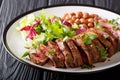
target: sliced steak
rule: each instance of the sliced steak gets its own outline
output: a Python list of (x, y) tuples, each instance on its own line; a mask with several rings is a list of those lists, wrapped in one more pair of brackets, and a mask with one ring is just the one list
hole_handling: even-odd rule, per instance
[(115, 52), (115, 50), (110, 41), (109, 41), (104, 37), (103, 36), (104, 33), (101, 31), (94, 28), (95, 29), (91, 29), (92, 31), (97, 33), (98, 35), (98, 39), (105, 48), (106, 49), (108, 53), (108, 57), (111, 57)]
[[(114, 48), (113, 53), (115, 53), (117, 49), (117, 45), (116, 38), (106, 30), (105, 29), (101, 30), (103, 29), (98, 29), (94, 28), (94, 29), (96, 32), (98, 34), (102, 37), (109, 41), (113, 47)], [(105, 33), (105, 31), (106, 31), (106, 32)], [(108, 35), (108, 33), (109, 33), (109, 34)]]
[(83, 65), (82, 57), (80, 52), (77, 47), (74, 43), (73, 40), (69, 39), (71, 40), (66, 41), (66, 42), (72, 53), (73, 59), (74, 57), (74, 62), (76, 67), (81, 67), (79, 66)]
[[(95, 39), (91, 40), (91, 43), (89, 44), (85, 44), (87, 47), (89, 51), (92, 55), (93, 59), (94, 64), (95, 63), (99, 61), (100, 55), (96, 48), (96, 46), (93, 42), (96, 38), (97, 40), (97, 36)], [(88, 30), (86, 33), (87, 34), (97, 35), (96, 36), (98, 35), (94, 32)]]
[(83, 62), (88, 64), (91, 65), (93, 64), (93, 60), (91, 59), (93, 59), (91, 53), (89, 53), (88, 49), (82, 40), (81, 36), (79, 35), (76, 36), (71, 39), (73, 39), (75, 43), (78, 47), (80, 50), (82, 56)]
[(104, 46), (102, 45), (98, 39), (94, 39), (96, 40), (93, 40), (93, 42), (96, 46), (97, 52), (98, 52), (100, 56), (98, 61), (102, 62), (106, 60), (106, 57), (103, 57), (101, 51), (98, 49), (102, 49), (105, 50)]
[(109, 30), (104, 29), (106, 33), (110, 34), (109, 35), (109, 37), (107, 38), (111, 43), (115, 50), (116, 53), (119, 49), (118, 48), (118, 39), (112, 34), (108, 31)]
[(67, 68), (74, 67), (75, 67), (74, 60), (71, 53), (70, 49), (68, 47), (65, 42), (64, 43), (62, 39), (57, 39), (56, 41), (60, 50), (61, 50), (65, 58), (65, 64)]
[(93, 61), (94, 63), (98, 62), (100, 57), (99, 53), (96, 48), (96, 47), (93, 42), (90, 44), (88, 44), (86, 45), (88, 49), (89, 53), (91, 53), (92, 57), (93, 57)]
[(110, 42), (106, 39), (100, 36), (98, 38), (100, 41), (105, 47), (108, 52), (108, 57), (110, 57), (114, 54), (115, 50)]
[(45, 56), (44, 51), (43, 51), (39, 49), (38, 48), (37, 53), (30, 54), (29, 56), (31, 61), (37, 64), (42, 65), (43, 65), (47, 62), (48, 58), (49, 57)]
[(65, 66), (64, 61), (65, 61), (63, 53), (61, 52), (57, 44), (57, 43), (50, 41), (48, 41), (48, 45), (51, 49), (55, 51), (54, 54), (51, 55), (50, 53), (48, 54), (51, 60), (54, 62), (56, 68), (57, 67), (64, 68)]
[(106, 23), (101, 21), (99, 22), (103, 27), (103, 28), (107, 29), (110, 33), (114, 35), (118, 40), (118, 47), (117, 45), (119, 51), (120, 49), (120, 27), (118, 30), (114, 30), (113, 25), (109, 23)]

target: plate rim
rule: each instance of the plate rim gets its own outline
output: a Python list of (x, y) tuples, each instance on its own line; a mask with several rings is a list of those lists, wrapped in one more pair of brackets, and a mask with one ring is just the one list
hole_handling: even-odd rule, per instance
[(37, 11), (44, 9), (46, 9), (58, 7), (62, 7), (73, 6), (78, 6), (76, 7), (80, 6), (85, 7), (89, 7), (93, 8), (100, 9), (107, 11), (112, 12), (116, 14), (120, 15), (120, 14), (110, 9), (105, 8), (97, 6), (88, 5), (80, 4), (68, 4), (64, 5), (55, 5), (42, 7), (27, 11), (24, 13), (17, 16), (8, 23), (10, 24), (7, 24), (2, 33), (2, 41), (3, 45), (6, 50), (12, 57), (21, 62), (25, 64), (25, 65), (29, 65), (29, 66), (37, 68), (43, 70), (51, 71), (55, 72), (68, 73), (86, 73), (84, 74), (88, 73), (86, 74), (90, 73), (99, 72), (105, 70), (107, 70), (114, 67), (119, 65), (120, 63), (117, 64), (113, 66), (110, 66), (106, 68), (107, 67), (104, 68), (95, 70), (79, 72), (77, 71), (78, 72), (74, 71), (69, 71), (65, 72), (67, 71), (58, 70), (50, 69), (36, 66), (25, 61), (21, 59), (16, 56), (15, 55), (9, 48), (6, 41), (6, 36), (8, 31), (12, 24), (13, 24), (19, 19), (24, 16), (34, 12)]

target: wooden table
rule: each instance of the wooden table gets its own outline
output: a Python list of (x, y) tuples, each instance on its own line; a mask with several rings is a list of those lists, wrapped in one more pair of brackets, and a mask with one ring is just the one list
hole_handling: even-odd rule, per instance
[(109, 78), (114, 80), (118, 78), (119, 80), (120, 78), (120, 66), (116, 66), (116, 67), (99, 72), (95, 73), (87, 74), (69, 74), (54, 72), (46, 71), (42, 71), (44, 70), (34, 68), (24, 64), (18, 61), (9, 55), (3, 46), (2, 41), (2, 33), (7, 24), (13, 19), (19, 15), (24, 13), (30, 10), (36, 9), (37, 8), (49, 6), (54, 5), (77, 4), (81, 5), (82, 4), (88, 5), (97, 6), (109, 9), (114, 11), (120, 14), (120, 1), (118, 0), (0, 0), (0, 5), (1, 3), (0, 10), (0, 80), (98, 80), (109, 79)]

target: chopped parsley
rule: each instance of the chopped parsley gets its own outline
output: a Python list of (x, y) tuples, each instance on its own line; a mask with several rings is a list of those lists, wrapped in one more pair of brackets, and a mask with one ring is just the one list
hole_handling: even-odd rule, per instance
[(95, 34), (85, 34), (83, 40), (85, 44), (91, 44), (93, 42), (91, 41), (97, 38), (97, 35)]
[(106, 50), (103, 48), (101, 48), (97, 46), (98, 51), (99, 51), (102, 58), (105, 59), (106, 59), (108, 55)]
[(91, 65), (84, 63), (81, 68), (84, 69), (84, 68), (91, 69), (96, 66), (92, 65)]
[(50, 51), (49, 49), (49, 53), (52, 55), (54, 55), (55, 51), (55, 49), (51, 49)]
[(97, 21), (95, 24), (95, 27), (100, 28), (103, 26), (99, 23)]
[(118, 22), (118, 21), (120, 18), (116, 18), (116, 19), (109, 20), (109, 23), (114, 25), (119, 23)]
[(120, 18), (116, 18), (116, 19), (109, 20), (109, 23), (114, 25), (111, 27), (115, 30), (117, 30), (119, 28), (118, 25), (118, 21)]
[(112, 26), (113, 29), (116, 30), (119, 28), (117, 25)]

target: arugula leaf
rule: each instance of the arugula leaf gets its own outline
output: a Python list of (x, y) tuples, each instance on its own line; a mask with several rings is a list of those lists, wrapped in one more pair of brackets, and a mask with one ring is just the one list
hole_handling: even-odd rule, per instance
[(23, 58), (30, 54), (29, 52), (25, 52), (22, 56), (22, 58)]

